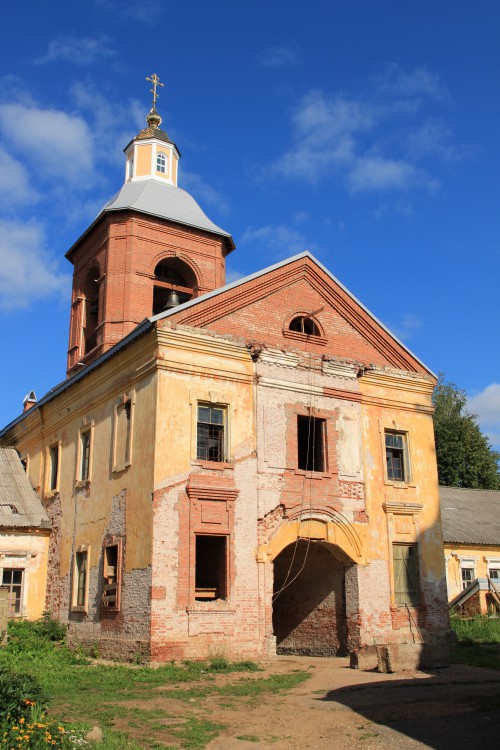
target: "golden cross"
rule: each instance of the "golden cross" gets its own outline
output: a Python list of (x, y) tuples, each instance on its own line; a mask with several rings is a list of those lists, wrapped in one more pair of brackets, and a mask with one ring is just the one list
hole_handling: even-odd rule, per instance
[(160, 80), (156, 73), (155, 73), (145, 79), (153, 84), (153, 88), (150, 90), (153, 95), (153, 109), (156, 109), (156, 102), (159, 97), (157, 90), (157, 86), (163, 87), (164, 85)]

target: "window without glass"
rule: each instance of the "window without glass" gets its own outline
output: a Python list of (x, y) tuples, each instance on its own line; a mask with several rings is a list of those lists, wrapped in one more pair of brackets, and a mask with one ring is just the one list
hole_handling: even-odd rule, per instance
[(312, 417), (299, 415), (297, 418), (298, 458), (298, 468), (302, 470), (324, 472), (326, 468), (325, 445), (325, 420)]
[(225, 421), (226, 409), (219, 407), (214, 407), (202, 405), (198, 405), (197, 424), (197, 458), (201, 460), (205, 460), (221, 462), (225, 461)]
[(161, 153), (160, 152), (157, 156), (156, 165), (156, 171), (162, 173), (166, 173), (166, 169), (167, 161), (165, 154)]
[(132, 407), (131, 400), (129, 399), (117, 406), (116, 411), (115, 442), (115, 462), (116, 470), (121, 470), (130, 464), (131, 430), (131, 411)]
[(75, 559), (75, 567), (74, 574), (75, 578), (74, 583), (74, 597), (73, 601), (75, 606), (79, 608), (86, 608), (87, 604), (87, 587), (88, 565), (88, 550), (80, 550), (76, 552)]
[(89, 479), (90, 455), (90, 444), (91, 434), (90, 429), (80, 433), (80, 480), (85, 481)]
[(196, 535), (195, 598), (199, 600), (205, 600), (226, 599), (227, 595), (227, 545), (225, 536)]
[(102, 606), (107, 609), (118, 610), (120, 605), (121, 573), (121, 541), (105, 545), (103, 551), (103, 583)]
[(387, 476), (388, 480), (406, 482), (407, 478), (406, 449), (406, 434), (393, 431), (385, 431), (385, 446), (386, 456)]
[(22, 569), (14, 569), (4, 568), (2, 574), (2, 587), (6, 588), (8, 592), (8, 611), (10, 617), (22, 614), (22, 590), (24, 570)]
[(48, 490), (56, 490), (58, 486), (59, 458), (59, 445), (55, 444), (49, 448), (49, 483)]
[(96, 267), (92, 267), (87, 276), (83, 290), (83, 295), (85, 299), (84, 341), (84, 356), (97, 346), (97, 327), (99, 319), (99, 271)]
[(320, 336), (320, 332), (318, 326), (312, 318), (304, 316), (297, 316), (290, 322), (289, 326), (289, 330), (309, 335)]
[(417, 545), (413, 545), (393, 544), (394, 587), (395, 597), (395, 601), (397, 605), (405, 605), (418, 606), (420, 589), (419, 581), (418, 558), (418, 549)]

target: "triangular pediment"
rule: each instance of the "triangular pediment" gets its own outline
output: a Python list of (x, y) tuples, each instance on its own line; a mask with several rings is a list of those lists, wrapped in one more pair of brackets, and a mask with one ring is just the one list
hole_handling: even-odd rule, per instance
[[(156, 318), (160, 325), (162, 320), (208, 329), (221, 334), (233, 334), (238, 337), (276, 347), (324, 351), (325, 355), (348, 359), (368, 365), (388, 366), (412, 372), (431, 373), (428, 369), (400, 342), (325, 268), (310, 253), (303, 253), (183, 305)], [(290, 331), (289, 326), (291, 320), (300, 315), (310, 315), (318, 324), (317, 335), (310, 336)]]

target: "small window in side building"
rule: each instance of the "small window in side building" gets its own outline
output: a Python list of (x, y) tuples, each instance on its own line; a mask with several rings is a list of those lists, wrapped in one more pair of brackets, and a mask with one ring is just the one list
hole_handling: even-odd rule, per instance
[(393, 561), (395, 604), (402, 605), (418, 606), (420, 590), (418, 558), (418, 545), (393, 544)]
[(489, 570), (489, 576), (493, 582), (497, 585), (497, 588), (500, 581), (500, 566), (494, 568), (490, 567)]
[(313, 417), (298, 415), (297, 421), (298, 468), (302, 470), (322, 472), (326, 471), (325, 440), (325, 420)]
[(119, 610), (120, 606), (121, 580), (121, 539), (119, 541), (105, 545), (103, 551), (103, 583), (102, 604), (103, 608), (114, 610)]
[(293, 318), (289, 325), (289, 330), (301, 333), (308, 335), (320, 336), (320, 331), (317, 325), (313, 319), (309, 317), (303, 316), (298, 316)]
[(91, 433), (90, 429), (80, 433), (80, 475), (79, 479), (82, 481), (88, 481), (90, 474), (90, 455)]
[(76, 551), (75, 558), (73, 590), (73, 607), (82, 610), (87, 610), (88, 586), (88, 549), (81, 548)]
[(394, 481), (407, 482), (407, 476), (406, 434), (394, 431), (385, 431), (385, 445), (387, 476), (387, 480)]
[(197, 459), (219, 462), (225, 461), (225, 432), (226, 408), (214, 407), (207, 405), (198, 405), (197, 422)]
[(58, 489), (59, 461), (59, 444), (55, 444), (49, 447), (49, 482), (48, 489), (52, 491)]
[(475, 573), (473, 565), (461, 565), (461, 576), (462, 590), (466, 589), (469, 585), (471, 583), (475, 580)]
[(24, 569), (13, 568), (4, 568), (2, 572), (2, 587), (8, 590), (8, 609), (9, 617), (17, 616), (22, 614), (22, 592), (24, 573)]
[(227, 599), (227, 537), (219, 536), (197, 535), (196, 540), (195, 596), (195, 600), (204, 600)]

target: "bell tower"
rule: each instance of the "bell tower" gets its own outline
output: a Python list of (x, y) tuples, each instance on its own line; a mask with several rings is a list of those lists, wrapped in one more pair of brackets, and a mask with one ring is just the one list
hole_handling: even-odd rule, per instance
[(145, 79), (152, 83), (153, 104), (146, 118), (147, 126), (136, 135), (125, 148), (125, 180), (121, 189), (103, 208), (96, 219), (65, 255), (74, 266), (67, 371), (68, 378), (116, 344), (144, 319), (225, 285), (225, 258), (235, 247), (231, 236), (208, 218), (190, 194), (177, 186), (180, 153), (176, 145), (161, 128), (162, 120), (156, 109), (158, 86), (163, 86), (157, 75)]

